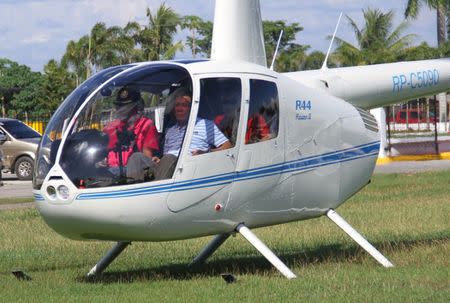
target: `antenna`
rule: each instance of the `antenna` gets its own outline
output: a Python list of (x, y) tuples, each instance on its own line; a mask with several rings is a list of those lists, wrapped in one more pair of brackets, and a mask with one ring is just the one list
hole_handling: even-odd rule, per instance
[(341, 12), (337, 23), (335, 29), (335, 30), (330, 43), (326, 56), (321, 69), (323, 69), (322, 70), (327, 68), (327, 61), (335, 38), (340, 22), (341, 18), (343, 13)]
[(270, 70), (273, 70), (274, 65), (275, 61), (278, 51), (281, 40), (283, 34), (283, 30), (281, 30), (278, 40), (276, 48), (274, 53), (272, 62), (270, 68)]

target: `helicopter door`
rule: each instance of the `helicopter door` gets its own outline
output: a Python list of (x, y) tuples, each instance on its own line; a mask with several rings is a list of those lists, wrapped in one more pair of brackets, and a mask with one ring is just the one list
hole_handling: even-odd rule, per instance
[(168, 197), (168, 206), (170, 210), (177, 212), (195, 204), (204, 202), (213, 204), (220, 203), (224, 204), (228, 201), (229, 193), (234, 178), (238, 147), (237, 142), (242, 99), (242, 80), (238, 77), (233, 77), (228, 75), (226, 76), (211, 76), (194, 81), (198, 87), (195, 91), (200, 93), (195, 94), (186, 142), (188, 148), (184, 148), (181, 165), (175, 173), (174, 189)]
[[(236, 170), (236, 175), (232, 191), (232, 201), (241, 203), (244, 202), (251, 202), (250, 199), (259, 201), (268, 200), (272, 203), (274, 193), (273, 188), (279, 181), (281, 168), (284, 161), (284, 154), (283, 125), (280, 121), (279, 116), (279, 93), (275, 79), (267, 77), (255, 76), (250, 76), (246, 81), (248, 96), (244, 96), (245, 100), (243, 110), (244, 122), (241, 127), (243, 132), (239, 139), (241, 143)], [(258, 193), (257, 197), (253, 193)]]

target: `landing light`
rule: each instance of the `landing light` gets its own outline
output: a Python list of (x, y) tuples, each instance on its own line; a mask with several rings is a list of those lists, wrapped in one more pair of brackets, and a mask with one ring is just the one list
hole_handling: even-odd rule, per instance
[(64, 185), (60, 185), (58, 188), (58, 194), (59, 198), (64, 199), (62, 200), (67, 200), (69, 197), (69, 191), (68, 187)]
[(48, 186), (47, 188), (47, 192), (48, 196), (52, 199), (55, 199), (56, 197), (56, 191), (55, 187), (51, 186)]

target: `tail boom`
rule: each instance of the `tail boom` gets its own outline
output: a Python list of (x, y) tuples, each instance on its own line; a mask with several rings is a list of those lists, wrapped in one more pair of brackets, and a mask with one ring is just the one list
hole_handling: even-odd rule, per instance
[(287, 73), (285, 75), (295, 80), (311, 87), (322, 88), (332, 95), (343, 99), (360, 108), (369, 109), (400, 102), (416, 98), (449, 91), (450, 89), (450, 58), (429, 60), (352, 67)]

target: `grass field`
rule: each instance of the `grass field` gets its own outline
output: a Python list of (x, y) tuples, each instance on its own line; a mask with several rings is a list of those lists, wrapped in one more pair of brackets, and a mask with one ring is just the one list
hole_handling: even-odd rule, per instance
[[(196, 270), (191, 270), (186, 266), (210, 238), (160, 243), (133, 243), (98, 279), (90, 280), (83, 277), (109, 247), (112, 243), (71, 241), (63, 238), (48, 228), (34, 209), (0, 211), (0, 302), (210, 302), (450, 302), (450, 171), (440, 172), (405, 175), (376, 175), (370, 185), (337, 210), (351, 224), (361, 232), (395, 264), (395, 268), (385, 269), (354, 243), (327, 218), (322, 218), (259, 229), (254, 232), (284, 260), (299, 277), (294, 280), (286, 280), (240, 236), (230, 238), (213, 256), (208, 263)], [(22, 269), (32, 277), (33, 281), (17, 281), (10, 272), (15, 269)], [(225, 272), (233, 273), (237, 278), (237, 283), (226, 284), (219, 275)]]
[(0, 205), (6, 204), (10, 204), (23, 203), (33, 202), (35, 200), (31, 197), (21, 197), (19, 198), (0, 198)]

